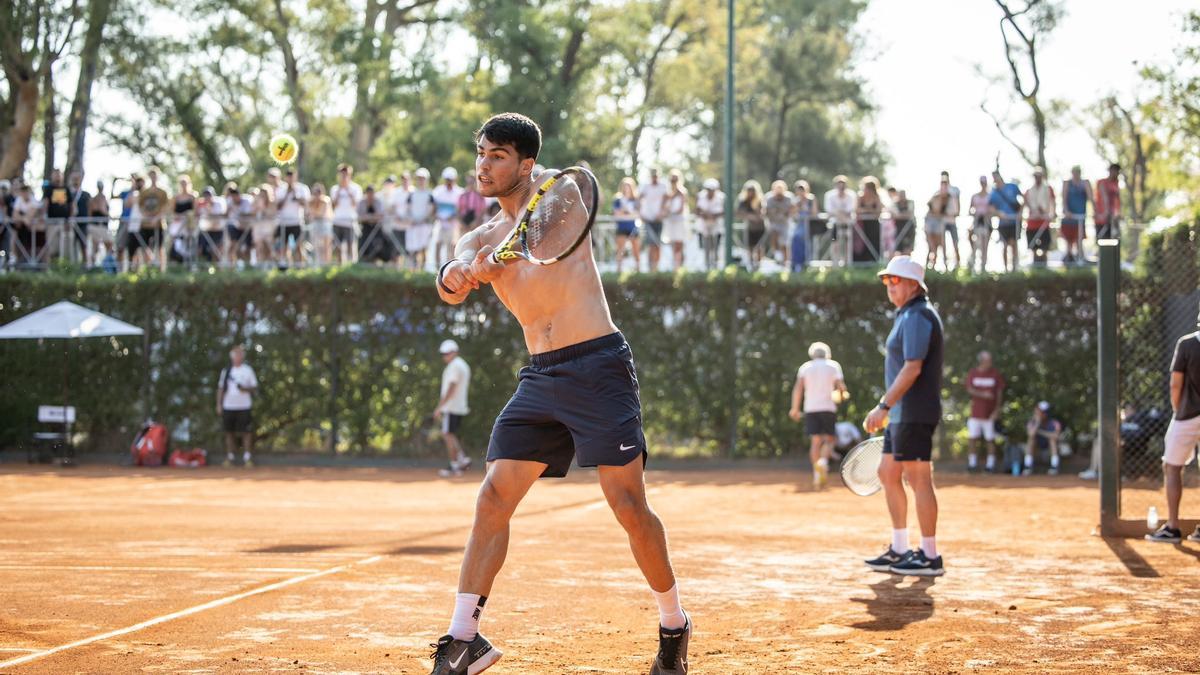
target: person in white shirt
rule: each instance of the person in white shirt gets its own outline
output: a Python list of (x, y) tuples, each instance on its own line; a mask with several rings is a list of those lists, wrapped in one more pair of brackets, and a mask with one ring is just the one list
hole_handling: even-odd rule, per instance
[(283, 255), (279, 258), (291, 267), (300, 256), (303, 245), (303, 225), (305, 209), (312, 196), (306, 184), (299, 182), (295, 169), (290, 167), (285, 172), (284, 181), (275, 190), (276, 213), (278, 228), (275, 241), (277, 249), (282, 248)]
[(427, 168), (419, 168), (415, 173), (415, 187), (409, 194), (408, 203), (410, 223), (407, 235), (406, 247), (412, 259), (413, 267), (418, 271), (424, 268), (426, 260), (426, 252), (432, 237), (436, 207), (434, 196), (428, 185), (430, 174)]
[(669, 189), (666, 201), (666, 214), (664, 218), (663, 240), (671, 245), (673, 260), (673, 270), (682, 269), (684, 262), (684, 246), (688, 233), (687, 221), (689, 196), (681, 174), (678, 170), (672, 170), (669, 174)]
[[(835, 442), (838, 405), (848, 397), (840, 364), (830, 358), (831, 354), (829, 346), (822, 342), (814, 342), (807, 351), (811, 360), (805, 363), (799, 368), (793, 389), (791, 408), (788, 415), (795, 421), (805, 420), (806, 433), (810, 436), (810, 457), (813, 467), (813, 490), (821, 490), (826, 483), (829, 462)], [(803, 413), (800, 405), (803, 398)]]
[(412, 176), (407, 172), (402, 172), (391, 205), (391, 216), (393, 225), (389, 233), (397, 254), (396, 261), (398, 269), (404, 269), (407, 265), (408, 256), (407, 243), (407, 234), (411, 224), (411, 208)]
[(648, 253), (648, 262), (649, 272), (658, 271), (661, 252), (660, 247), (663, 240), (663, 222), (667, 213), (666, 204), (669, 187), (659, 180), (659, 174), (657, 168), (651, 168), (649, 182), (642, 184), (638, 190), (638, 201), (639, 215), (643, 223), (644, 243)]
[(245, 349), (240, 345), (236, 345), (230, 351), (231, 365), (221, 371), (218, 381), (217, 396), (217, 414), (222, 418), (227, 454), (224, 466), (233, 466), (238, 438), (242, 441), (244, 466), (248, 468), (253, 466), (252, 455), (254, 436), (252, 413), (252, 398), (259, 386), (254, 370), (245, 361)]
[(831, 247), (831, 257), (837, 266), (846, 266), (850, 264), (851, 242), (851, 233), (856, 217), (857, 194), (852, 190), (847, 189), (848, 179), (845, 175), (839, 175), (834, 178), (835, 187), (824, 194), (823, 208), (827, 215), (829, 228), (833, 233), (834, 240)]
[(725, 208), (725, 195), (720, 189), (719, 181), (714, 178), (707, 178), (703, 184), (703, 190), (697, 195), (696, 212), (698, 217), (701, 246), (705, 253), (705, 261), (706, 269), (715, 269), (718, 265), (720, 244), (722, 233), (722, 220)]
[(454, 167), (444, 167), (441, 176), (443, 182), (432, 190), (432, 195), (435, 203), (436, 233), (437, 242), (435, 252), (435, 257), (438, 262), (448, 260), (453, 254), (458, 235), (458, 203), (464, 189), (457, 184), (458, 172)]
[(333, 214), (333, 236), (336, 256), (339, 263), (352, 262), (356, 257), (355, 225), (357, 221), (358, 204), (364, 195), (361, 186), (352, 181), (353, 167), (344, 163), (339, 165), (337, 171), (338, 182), (330, 190), (330, 197)]
[(446, 339), (441, 344), (439, 350), (446, 365), (441, 378), (440, 400), (433, 414), (435, 419), (440, 419), (442, 433), (448, 456), (448, 468), (439, 471), (439, 475), (446, 477), (460, 476), (471, 465), (471, 460), (463, 450), (458, 434), (464, 417), (469, 413), (468, 398), (471, 369), (464, 359), (459, 355), (459, 346), (453, 339)]

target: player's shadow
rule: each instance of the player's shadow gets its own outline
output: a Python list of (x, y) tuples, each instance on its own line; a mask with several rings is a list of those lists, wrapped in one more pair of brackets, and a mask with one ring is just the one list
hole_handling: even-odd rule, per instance
[(852, 601), (864, 604), (872, 619), (852, 624), (853, 628), (872, 631), (890, 631), (899, 629), (912, 623), (930, 618), (934, 611), (934, 600), (929, 594), (929, 590), (934, 584), (934, 578), (920, 577), (910, 585), (902, 586), (906, 577), (895, 575), (888, 575), (869, 587), (875, 592), (875, 598), (851, 598)]

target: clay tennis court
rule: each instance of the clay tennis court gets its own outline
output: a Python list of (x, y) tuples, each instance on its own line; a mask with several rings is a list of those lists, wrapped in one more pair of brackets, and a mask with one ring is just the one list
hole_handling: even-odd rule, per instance
[[(449, 482), (418, 470), (273, 468), (192, 471), (86, 467), (71, 471), (8, 465), (0, 469), (0, 673), (254, 672), (427, 673), (429, 644), (446, 629), (479, 473)], [(1200, 544), (1173, 546), (1090, 536), (1097, 513), (1095, 487), (1072, 477), (1019, 479), (939, 475), (942, 520), (939, 540), (949, 573), (935, 580), (902, 579), (866, 570), (859, 560), (886, 544), (887, 522), (883, 498), (857, 498), (839, 486), (819, 494), (795, 487), (807, 475), (779, 465), (653, 470), (648, 475), (652, 501), (668, 525), (685, 604), (693, 614), (692, 673), (921, 672), (1196, 672), (1200, 663), (1194, 640), (1200, 624)], [(484, 617), (483, 630), (506, 655), (489, 673), (644, 673), (657, 646), (654, 605), (590, 471), (575, 471), (570, 479), (538, 484), (513, 519), (513, 545)]]

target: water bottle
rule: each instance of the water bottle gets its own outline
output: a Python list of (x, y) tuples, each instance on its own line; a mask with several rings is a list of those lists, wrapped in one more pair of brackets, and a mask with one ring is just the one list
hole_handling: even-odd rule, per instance
[(1015, 460), (1012, 464), (1011, 472), (1013, 476), (1020, 476), (1022, 472), (1021, 464), (1020, 460)]
[(1155, 506), (1150, 506), (1147, 515), (1147, 527), (1152, 531), (1156, 529), (1159, 521), (1158, 514)]

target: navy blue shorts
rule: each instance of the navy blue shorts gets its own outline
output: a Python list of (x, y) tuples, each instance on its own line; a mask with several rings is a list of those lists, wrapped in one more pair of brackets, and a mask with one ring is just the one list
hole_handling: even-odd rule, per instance
[(644, 460), (647, 455), (642, 423), (639, 387), (631, 350), (620, 332), (533, 356), (530, 365), (520, 369), (518, 388), (495, 422), (488, 447), (487, 462), (502, 459), (540, 462), (547, 465), (541, 477), (565, 477), (574, 457), (582, 467), (626, 465), (637, 458)]

